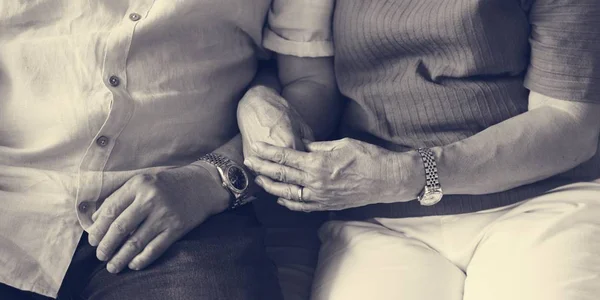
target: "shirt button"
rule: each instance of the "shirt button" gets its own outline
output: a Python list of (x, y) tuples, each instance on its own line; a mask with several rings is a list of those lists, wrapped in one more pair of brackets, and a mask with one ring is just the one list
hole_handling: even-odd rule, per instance
[(90, 207), (90, 203), (85, 201), (79, 204), (78, 208), (81, 213), (86, 213)]
[(109, 84), (114, 87), (115, 87), (119, 86), (120, 82), (120, 81), (119, 77), (112, 75), (109, 79)]
[(134, 21), (139, 21), (141, 19), (141, 15), (137, 13), (131, 13), (129, 16), (129, 18), (130, 20), (136, 22)]
[(104, 147), (108, 145), (109, 141), (108, 137), (104, 136), (100, 136), (96, 141), (96, 144), (101, 147)]

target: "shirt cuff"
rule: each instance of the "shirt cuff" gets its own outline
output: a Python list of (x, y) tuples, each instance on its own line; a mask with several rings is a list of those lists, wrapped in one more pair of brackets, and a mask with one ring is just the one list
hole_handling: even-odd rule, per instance
[(302, 57), (328, 57), (334, 55), (334, 47), (332, 41), (306, 41), (304, 42), (288, 40), (274, 32), (268, 28), (265, 28), (263, 35), (263, 47), (274, 52), (281, 54)]

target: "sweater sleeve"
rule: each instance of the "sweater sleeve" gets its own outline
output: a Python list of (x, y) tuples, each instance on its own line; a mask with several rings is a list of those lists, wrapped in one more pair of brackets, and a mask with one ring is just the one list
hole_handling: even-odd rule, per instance
[(600, 103), (600, 0), (531, 0), (529, 15), (531, 27), (530, 41), (531, 47), (531, 58), (525, 81), (525, 85), (528, 89), (553, 98), (577, 101)]
[(268, 49), (278, 53), (303, 57), (324, 57), (333, 55), (332, 26), (332, 18), (335, 0), (273, 0), (271, 8), (268, 15), (268, 23), (265, 29), (263, 41), (263, 46)]

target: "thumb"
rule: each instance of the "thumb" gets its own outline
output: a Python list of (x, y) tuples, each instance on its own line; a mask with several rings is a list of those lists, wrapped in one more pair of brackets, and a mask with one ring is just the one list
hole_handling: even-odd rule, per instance
[(313, 141), (315, 140), (313, 131), (312, 130), (309, 125), (303, 124), (300, 127), (300, 132), (302, 139), (302, 140), (306, 140)]
[(337, 149), (341, 148), (345, 145), (344, 144), (343, 140), (334, 140), (336, 141), (316, 142), (310, 142), (306, 144), (306, 147), (309, 152), (317, 152), (322, 151), (320, 152), (329, 151), (333, 151)]

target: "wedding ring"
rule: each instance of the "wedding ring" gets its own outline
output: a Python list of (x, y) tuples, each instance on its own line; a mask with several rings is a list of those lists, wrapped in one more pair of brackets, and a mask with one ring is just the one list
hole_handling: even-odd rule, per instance
[(299, 185), (298, 194), (298, 201), (300, 202), (304, 202), (303, 195), (303, 190), (304, 188), (300, 186)]

